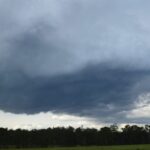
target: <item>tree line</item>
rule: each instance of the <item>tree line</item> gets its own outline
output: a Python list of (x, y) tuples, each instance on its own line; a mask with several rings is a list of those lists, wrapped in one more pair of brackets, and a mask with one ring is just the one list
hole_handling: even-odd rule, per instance
[(85, 128), (87, 129), (80, 127), (81, 128), (66, 127), (68, 128), (60, 127), (51, 128), (36, 130), (30, 130), (32, 131), (19, 129), (13, 130), (5, 128), (0, 128), (0, 148), (4, 148), (15, 147), (19, 148), (32, 147), (42, 147), (63, 146), (87, 146), (112, 145), (116, 145), (137, 144), (150, 144), (150, 125), (145, 125), (145, 127), (140, 127), (136, 125), (127, 125), (120, 130), (118, 130), (118, 126), (116, 125), (112, 125), (109, 127), (102, 127), (101, 129), (89, 128)]

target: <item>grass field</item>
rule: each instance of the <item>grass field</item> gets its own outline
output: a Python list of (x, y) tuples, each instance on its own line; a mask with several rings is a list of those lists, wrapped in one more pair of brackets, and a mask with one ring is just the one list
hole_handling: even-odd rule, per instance
[[(35, 148), (21, 149), (22, 148), (18, 149), (6, 149), (9, 150), (150, 150), (150, 145), (128, 145), (126, 146), (108, 146), (92, 147), (74, 147), (70, 148), (72, 147), (68, 148)], [(3, 150), (5, 150), (4, 148)]]

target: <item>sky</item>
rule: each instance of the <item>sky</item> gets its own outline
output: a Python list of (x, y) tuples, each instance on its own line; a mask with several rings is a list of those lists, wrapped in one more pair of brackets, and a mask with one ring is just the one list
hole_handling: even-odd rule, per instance
[(148, 124), (150, 121), (150, 68), (150, 25), (150, 12), (149, 8), (150, 4), (150, 0), (68, 0), (0, 0), (0, 121), (2, 127), (14, 128), (45, 128), (51, 126), (72, 126), (77, 127), (81, 126), (90, 127), (100, 127), (104, 125), (116, 123), (121, 124), (131, 123), (132, 124)]

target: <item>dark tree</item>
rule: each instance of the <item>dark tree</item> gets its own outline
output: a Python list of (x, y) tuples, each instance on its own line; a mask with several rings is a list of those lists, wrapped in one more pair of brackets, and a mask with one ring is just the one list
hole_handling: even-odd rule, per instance
[(18, 129), (16, 130), (9, 130), (5, 128), (0, 128), (0, 148), (17, 147), (17, 148), (32, 147), (41, 147), (62, 146), (79, 146), (104, 145), (110, 145), (131, 144), (150, 144), (150, 125), (145, 125), (145, 127), (140, 127), (136, 125), (126, 125), (123, 129), (122, 127), (122, 131), (119, 131), (117, 125), (112, 125), (109, 127), (104, 127), (99, 130), (98, 129), (90, 128), (78, 128), (76, 129), (72, 127), (65, 128), (63, 127), (52, 128), (37, 130), (30, 130), (32, 131)]

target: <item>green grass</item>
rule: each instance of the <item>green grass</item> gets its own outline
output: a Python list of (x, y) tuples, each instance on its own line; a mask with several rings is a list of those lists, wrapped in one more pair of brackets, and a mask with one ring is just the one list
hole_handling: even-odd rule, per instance
[[(6, 149), (8, 150), (150, 150), (150, 145), (128, 145), (126, 146), (107, 146), (91, 147), (76, 147), (64, 148), (66, 147), (62, 148), (35, 148), (21, 149), (22, 148), (18, 149)], [(5, 150), (5, 149), (1, 149), (4, 150)]]

